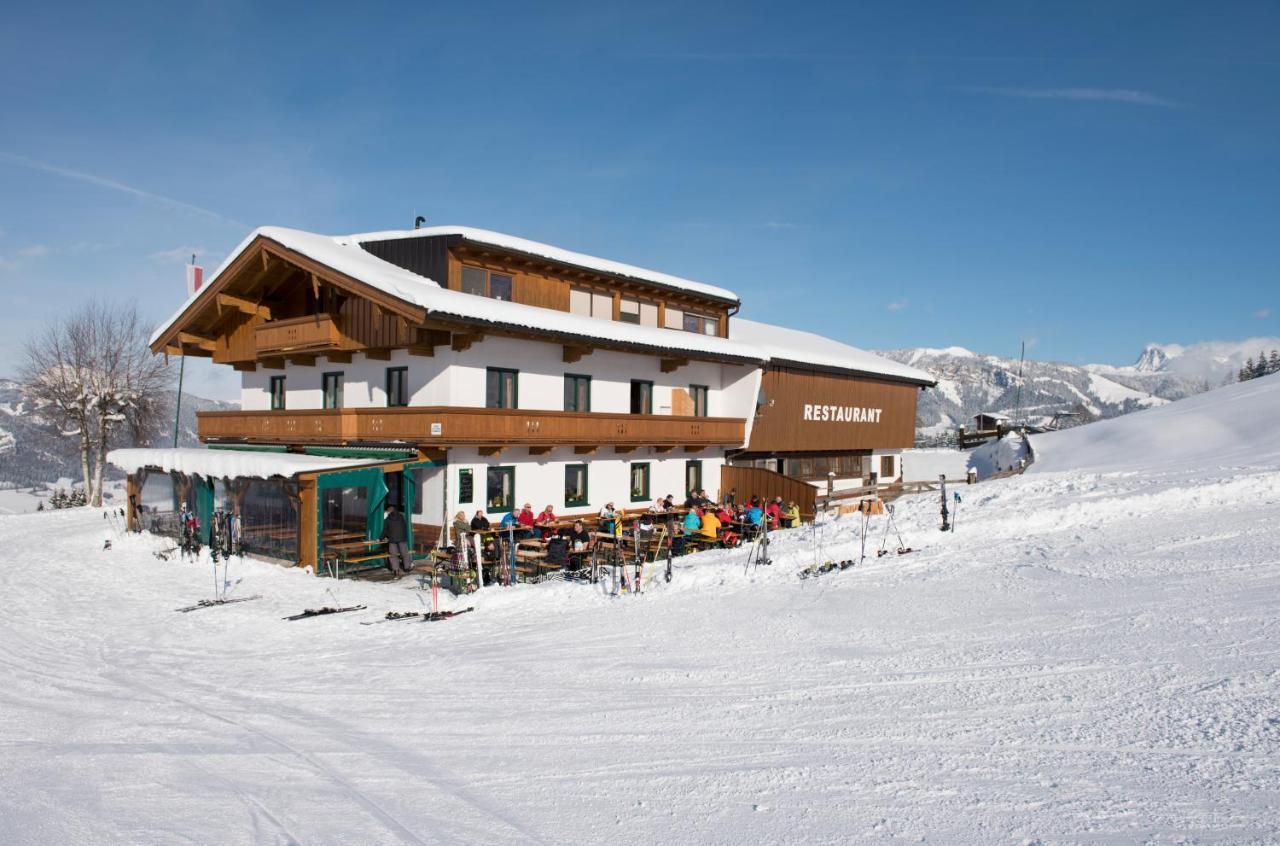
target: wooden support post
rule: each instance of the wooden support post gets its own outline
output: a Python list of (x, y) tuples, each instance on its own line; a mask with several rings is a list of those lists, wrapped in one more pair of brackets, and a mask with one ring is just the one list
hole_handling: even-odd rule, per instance
[(291, 364), (298, 366), (313, 366), (316, 364), (317, 356), (312, 354), (294, 354), (286, 357), (287, 361)]
[(477, 452), (482, 456), (494, 456), (500, 454), (506, 446), (500, 445), (479, 446)]
[(553, 447), (549, 446), (529, 446), (528, 451), (530, 456), (540, 456), (548, 454), (552, 451)]
[(251, 362), (233, 362), (233, 370), (240, 372), (256, 372), (257, 366), (255, 362), (249, 361)]
[(305, 567), (310, 566), (315, 574), (319, 572), (317, 542), (318, 496), (317, 483), (314, 478), (299, 480), (299, 504), (298, 525), (300, 534), (298, 547), (299, 565)]
[(324, 356), (327, 361), (333, 363), (352, 363), (352, 352), (342, 352), (334, 351), (332, 352), (327, 352)]
[(363, 351), (365, 356), (368, 360), (385, 361), (390, 361), (391, 353), (390, 349), (371, 348)]

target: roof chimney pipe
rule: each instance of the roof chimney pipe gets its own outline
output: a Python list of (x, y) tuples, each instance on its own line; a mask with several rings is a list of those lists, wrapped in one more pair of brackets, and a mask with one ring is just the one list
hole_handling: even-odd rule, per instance
[(415, 217), (414, 229), (419, 229), (424, 224), (426, 220), (424, 216), (419, 215)]

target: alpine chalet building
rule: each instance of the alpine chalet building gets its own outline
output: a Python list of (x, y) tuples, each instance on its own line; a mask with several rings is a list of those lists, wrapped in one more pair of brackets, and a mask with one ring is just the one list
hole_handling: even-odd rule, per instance
[(918, 391), (935, 383), (928, 374), (823, 337), (739, 318), (738, 295), (722, 288), (480, 229), (444, 226), (333, 237), (273, 226), (255, 230), (151, 338), (153, 353), (206, 357), (241, 373), (241, 410), (199, 414), (200, 450), (116, 450), (111, 461), (129, 472), (130, 518), (135, 527), (164, 529), (164, 520), (185, 505), (207, 525), (215, 510), (239, 515), (248, 548), (271, 558), (314, 567), (336, 530), (377, 538), (385, 505), (396, 505), (409, 519), (413, 548), (421, 555), (447, 537), (454, 513), (485, 512), (492, 521), (526, 503), (565, 515), (646, 506), (660, 496), (704, 488), (712, 498), (774, 494), (811, 503), (818, 488), (895, 480), (901, 473), (899, 451), (912, 445)]

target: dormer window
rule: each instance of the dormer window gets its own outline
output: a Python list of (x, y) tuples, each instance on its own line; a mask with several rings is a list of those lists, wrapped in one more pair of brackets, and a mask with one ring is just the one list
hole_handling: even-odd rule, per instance
[(597, 290), (573, 285), (570, 289), (570, 313), (607, 320), (613, 320), (613, 294)]
[(513, 280), (511, 275), (489, 270), (483, 268), (463, 265), (461, 276), (461, 288), (462, 292), (505, 301), (512, 301)]

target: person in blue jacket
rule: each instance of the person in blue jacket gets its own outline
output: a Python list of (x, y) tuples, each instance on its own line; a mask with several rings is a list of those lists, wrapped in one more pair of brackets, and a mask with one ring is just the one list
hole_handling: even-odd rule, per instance
[(686, 515), (683, 522), (683, 530), (686, 535), (691, 535), (700, 533), (702, 524), (700, 509), (695, 507), (690, 509)]

